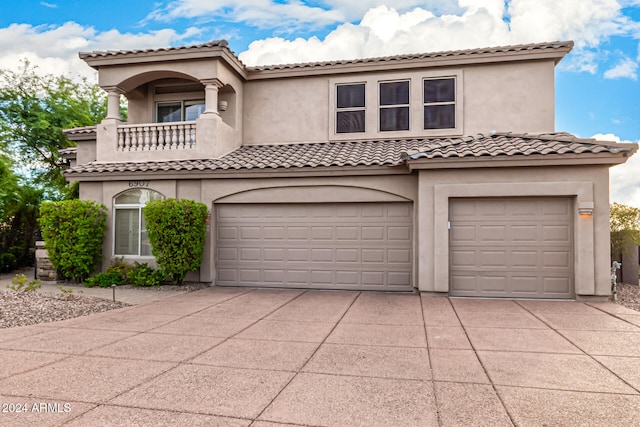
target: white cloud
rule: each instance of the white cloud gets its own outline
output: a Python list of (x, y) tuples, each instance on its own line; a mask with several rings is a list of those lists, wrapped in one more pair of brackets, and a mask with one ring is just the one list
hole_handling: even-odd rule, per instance
[(94, 71), (78, 58), (78, 51), (86, 51), (112, 49), (116, 47), (123, 50), (169, 46), (183, 39), (197, 34), (199, 30), (192, 28), (186, 30), (181, 34), (169, 29), (145, 33), (121, 33), (116, 30), (101, 32), (96, 31), (93, 27), (84, 27), (72, 21), (59, 26), (34, 26), (27, 24), (13, 24), (5, 28), (0, 28), (0, 69), (15, 69), (19, 67), (21, 60), (26, 59), (38, 67), (39, 71), (43, 73), (60, 74), (77, 74), (87, 77), (95, 77)]
[[(610, 170), (610, 201), (624, 204), (640, 208), (640, 153), (636, 152), (636, 154), (629, 158), (624, 164), (612, 167)], [(614, 134), (597, 134), (591, 137), (598, 140), (631, 143), (634, 141), (622, 140)], [(634, 142), (640, 145), (640, 140)]]
[[(317, 38), (286, 40), (282, 38), (269, 38), (251, 43), (248, 50), (239, 55), (242, 61), (251, 65), (296, 62), (309, 62), (327, 60), (394, 55), (402, 53), (416, 53), (432, 51), (461, 49), (481, 44), (486, 46), (503, 44), (508, 38), (508, 25), (486, 9), (470, 8), (462, 16), (452, 15), (436, 16), (431, 12), (420, 8), (404, 13), (400, 13), (386, 6), (380, 6), (368, 11), (359, 24), (346, 23), (339, 26), (322, 40)], [(480, 34), (484, 35), (482, 39), (475, 38)]]
[[(406, 9), (397, 9), (382, 5), (368, 10), (358, 24), (342, 23), (323, 40), (316, 38), (288, 40), (280, 37), (269, 38), (252, 43), (247, 51), (241, 53), (241, 60), (251, 65), (345, 59), (367, 56), (378, 56), (455, 49), (561, 40), (575, 40), (576, 48), (564, 68), (595, 73), (599, 56), (593, 50), (612, 36), (640, 34), (640, 24), (622, 13), (621, 6), (616, 0), (545, 0), (458, 0), (458, 9), (451, 13), (438, 15), (428, 8), (429, 3), (437, 5), (443, 2), (426, 2), (427, 6), (407, 9), (414, 2), (407, 0), (401, 2)], [(346, 6), (346, 0), (326, 1), (346, 16), (354, 12)], [(366, 5), (382, 3), (374, 0), (367, 0)], [(235, 4), (236, 0), (225, 0)], [(181, 0), (193, 2), (198, 0)]]
[(638, 64), (633, 60), (627, 57), (625, 57), (614, 67), (604, 72), (604, 78), (609, 79), (625, 78), (629, 78), (633, 80), (637, 80), (637, 76)]
[(39, 3), (41, 4), (41, 5), (48, 8), (58, 8), (58, 6), (57, 4), (49, 3), (43, 1)]
[(320, 28), (338, 22), (344, 22), (347, 17), (338, 9), (324, 9), (320, 7), (306, 5), (301, 1), (296, 0), (283, 3), (270, 0), (220, 0), (213, 2), (209, 0), (178, 0), (156, 10), (147, 16), (146, 20), (153, 20), (165, 22), (178, 18), (186, 18), (190, 19), (197, 18), (203, 21), (224, 21), (243, 22), (259, 28), (278, 28), (290, 31), (304, 26), (315, 28)]

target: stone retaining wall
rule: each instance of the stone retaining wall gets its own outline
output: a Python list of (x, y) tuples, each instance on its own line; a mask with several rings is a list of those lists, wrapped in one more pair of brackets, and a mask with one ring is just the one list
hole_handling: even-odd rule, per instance
[(47, 250), (43, 248), (45, 243), (44, 241), (36, 241), (36, 266), (37, 270), (36, 272), (37, 278), (43, 281), (55, 281), (57, 278), (57, 273), (52, 264), (48, 256)]

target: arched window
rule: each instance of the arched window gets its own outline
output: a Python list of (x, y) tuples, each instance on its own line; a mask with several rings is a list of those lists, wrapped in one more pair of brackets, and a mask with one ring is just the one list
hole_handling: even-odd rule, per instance
[(134, 189), (123, 192), (114, 198), (114, 255), (119, 256), (151, 256), (151, 246), (148, 239), (144, 218), (142, 213), (142, 209), (149, 201), (156, 200), (164, 200), (165, 197), (159, 193), (148, 189)]

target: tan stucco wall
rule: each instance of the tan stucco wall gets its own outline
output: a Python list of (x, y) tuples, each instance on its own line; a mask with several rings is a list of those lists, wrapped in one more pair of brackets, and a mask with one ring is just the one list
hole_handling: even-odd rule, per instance
[(228, 81), (230, 76), (236, 74), (227, 65), (215, 58), (206, 59), (188, 60), (134, 64), (120, 64), (102, 67), (99, 71), (99, 85), (102, 87), (119, 87), (127, 91), (135, 89), (136, 87), (149, 81), (170, 77), (188, 76), (198, 80), (203, 80), (217, 78), (222, 81)]
[[(299, 178), (247, 179), (166, 180), (141, 181), (145, 188), (156, 191), (167, 197), (190, 199), (207, 204), (210, 210), (214, 209), (216, 203), (289, 203), (381, 201), (415, 201), (417, 197), (417, 174), (412, 175)], [(103, 251), (103, 270), (113, 259), (113, 198), (122, 192), (135, 187), (130, 187), (132, 181), (112, 181), (103, 183), (81, 183), (81, 197), (103, 202), (108, 208), (107, 229), (105, 236)], [(187, 276), (187, 280), (198, 280), (211, 283), (215, 278), (214, 253), (215, 255), (214, 215), (210, 215), (212, 219), (208, 229), (202, 265), (200, 271)], [(146, 262), (155, 267), (154, 258), (144, 257), (124, 257), (129, 261)], [(414, 261), (414, 282), (417, 275), (417, 265)], [(414, 203), (414, 225), (417, 220)]]
[[(577, 296), (609, 295), (609, 219), (608, 190), (608, 168), (604, 166), (583, 166), (579, 167), (545, 167), (443, 170), (421, 170), (419, 177), (419, 195), (418, 212), (421, 226), (418, 233), (419, 271), (419, 290), (429, 292), (447, 292), (449, 288), (449, 257), (447, 223), (450, 197), (564, 196), (574, 198), (574, 234), (575, 238), (574, 257), (574, 285)], [(589, 206), (592, 202), (594, 206), (593, 216), (578, 216), (577, 206)]]
[(82, 200), (90, 200), (99, 203), (105, 203), (103, 197), (103, 182), (81, 182), (79, 186), (79, 198)]
[(329, 126), (327, 110), (329, 96), (327, 79), (323, 77), (301, 78), (254, 81), (245, 83), (244, 92), (244, 113), (243, 144), (266, 144), (300, 142), (319, 142), (327, 140)]
[[(406, 175), (389, 175), (321, 177), (279, 177), (274, 178), (150, 180), (145, 188), (157, 191), (166, 197), (185, 198), (205, 203), (211, 209), (211, 222), (208, 230), (202, 267), (199, 272), (190, 275), (189, 279), (212, 283), (215, 278), (215, 207), (223, 203), (325, 203), (338, 202), (409, 201), (414, 203), (414, 286), (425, 292), (448, 292), (448, 233), (447, 228), (449, 197), (554, 196), (568, 197), (574, 199), (574, 285), (577, 296), (609, 295), (609, 235), (608, 166), (559, 167), (495, 168), (444, 170), (422, 170)], [(109, 209), (108, 224), (103, 253), (106, 267), (113, 257), (113, 197), (130, 188), (130, 181), (114, 181), (102, 183), (80, 183), (81, 198), (103, 202)], [(593, 215), (585, 217), (577, 215), (578, 206), (594, 206)], [(153, 263), (151, 259), (131, 257), (130, 261), (136, 260)]]
[(520, 133), (524, 132), (535, 133), (554, 132), (554, 70), (553, 61), (530, 62), (526, 64), (518, 63), (497, 64), (490, 66), (477, 65), (466, 68), (464, 72), (464, 101), (465, 135), (474, 135), (478, 133), (486, 133), (492, 130)]
[[(245, 105), (244, 144), (268, 144), (341, 140), (468, 135), (488, 132), (492, 130), (522, 132), (554, 132), (554, 64), (553, 60), (511, 63), (471, 65), (467, 66), (367, 73), (358, 73), (336, 76), (299, 77), (250, 81), (245, 84), (244, 101)], [(461, 108), (462, 123), (454, 130), (422, 130), (422, 78), (454, 76), (459, 79), (458, 103)], [(411, 79), (411, 130), (402, 132), (378, 132), (377, 127), (377, 93), (379, 81)], [(335, 135), (333, 123), (334, 108), (333, 93), (336, 83), (366, 82), (366, 111), (367, 133)]]

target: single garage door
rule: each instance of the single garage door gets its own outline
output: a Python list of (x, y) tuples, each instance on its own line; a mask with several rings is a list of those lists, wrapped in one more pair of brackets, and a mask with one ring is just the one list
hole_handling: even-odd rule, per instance
[(247, 286), (334, 289), (347, 289), (405, 291), (412, 290), (411, 272), (412, 266), (412, 203), (334, 203), (330, 204), (222, 204), (216, 206), (216, 284), (223, 286)]
[(449, 235), (450, 251), (450, 294), (457, 296), (511, 297), (536, 298), (571, 298), (573, 294), (573, 245), (572, 200), (567, 198), (480, 198), (476, 199), (450, 199), (450, 231)]

